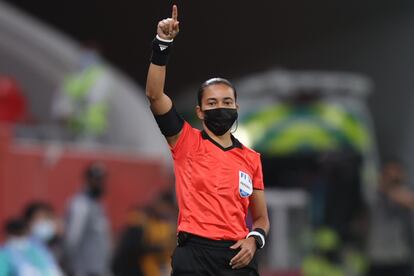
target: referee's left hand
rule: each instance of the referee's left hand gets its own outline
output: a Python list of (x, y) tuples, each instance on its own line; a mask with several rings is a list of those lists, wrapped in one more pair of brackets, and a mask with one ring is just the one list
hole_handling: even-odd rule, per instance
[(236, 256), (232, 258), (230, 262), (230, 267), (231, 265), (233, 269), (237, 269), (242, 268), (248, 265), (253, 258), (257, 248), (256, 247), (256, 242), (254, 238), (252, 237), (248, 237), (250, 238), (240, 240), (229, 248), (234, 249), (239, 249), (240, 247), (240, 250)]

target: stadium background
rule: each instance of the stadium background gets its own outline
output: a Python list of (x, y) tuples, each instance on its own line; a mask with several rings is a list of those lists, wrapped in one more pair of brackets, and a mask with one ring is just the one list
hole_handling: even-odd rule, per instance
[[(234, 1), (219, 1), (197, 2), (189, 0), (178, 2), (182, 31), (176, 42), (168, 71), (167, 85), (169, 94), (189, 107), (192, 96), (195, 104), (195, 90), (198, 84), (213, 76), (222, 76), (232, 80), (242, 80), (246, 77), (276, 69), (295, 71), (347, 72), (364, 76), (372, 84), (371, 93), (364, 101), (373, 123), (370, 128), (378, 157), (376, 165), (390, 156), (400, 159), (406, 166), (410, 183), (414, 178), (410, 169), (414, 164), (412, 139), (414, 135), (412, 123), (414, 95), (411, 90), (414, 85), (412, 76), (414, 60), (412, 53), (414, 41), (411, 31), (414, 26), (414, 4), (409, 1), (303, 1), (257, 1), (253, 3)], [(108, 162), (113, 178), (109, 185), (111, 193), (106, 203), (114, 222), (114, 231), (120, 231), (126, 211), (134, 204), (144, 206), (150, 203), (159, 191), (167, 189), (172, 184), (170, 167), (162, 160), (137, 154), (127, 155), (102, 148), (87, 151), (70, 149), (56, 154), (63, 157), (56, 168), (53, 164), (56, 153), (53, 148), (33, 145), (28, 149), (15, 146), (10, 129), (6, 128), (2, 132), (2, 149), (4, 153), (0, 160), (3, 192), (1, 219), (17, 213), (20, 206), (32, 198), (39, 197), (49, 199), (61, 214), (64, 209), (63, 201), (72, 193), (76, 191), (83, 166), (91, 160), (99, 159)], [(72, 39), (79, 45), (90, 43), (97, 45), (103, 57), (127, 76), (133, 79), (138, 87), (136, 93), (142, 93), (150, 52), (149, 44), (154, 35), (157, 21), (169, 14), (172, 2), (158, 1), (126, 1), (117, 4), (112, 1), (77, 1), (63, 2), (53, 1), (31, 2), (14, 0), (6, 1)], [(33, 93), (43, 93), (25, 84), (24, 91), (32, 104), (39, 106)], [(127, 183), (129, 174), (139, 185), (127, 184), (120, 191), (115, 183)], [(26, 168), (20, 160), (21, 155), (28, 161), (25, 177), (19, 176), (15, 173)], [(30, 174), (37, 175), (35, 189), (25, 189), (33, 178)], [(32, 110), (38, 117), (47, 118), (50, 112)], [(147, 183), (159, 187), (152, 192), (145, 188)], [(66, 172), (72, 172), (72, 178), (62, 177)], [(62, 189), (51, 184), (61, 182)], [(154, 173), (149, 173), (145, 166), (150, 166)], [(134, 123), (131, 117), (125, 127)], [(51, 162), (47, 163), (45, 156), (51, 156)], [(18, 198), (9, 198), (11, 194), (18, 194)], [(142, 171), (135, 169), (135, 165), (142, 166)], [(1, 74), (10, 74), (3, 68)], [(19, 194), (24, 188), (27, 194)], [(122, 207), (117, 203), (122, 199)]]

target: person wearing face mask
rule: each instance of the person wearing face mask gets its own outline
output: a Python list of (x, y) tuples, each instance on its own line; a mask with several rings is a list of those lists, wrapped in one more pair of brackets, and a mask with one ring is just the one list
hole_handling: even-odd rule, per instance
[(0, 275), (5, 276), (62, 276), (62, 273), (45, 247), (34, 241), (30, 238), (30, 231), (25, 220), (23, 219), (18, 218), (14, 219), (10, 219), (6, 224), (5, 231), (6, 229), (7, 240), (3, 248), (0, 249)]
[(56, 237), (57, 233), (57, 223), (55, 218), (53, 209), (51, 205), (45, 202), (40, 201), (36, 201), (28, 204), (24, 210), (23, 217), (28, 225), (29, 229), (32, 239), (42, 243), (46, 246)]
[[(169, 144), (174, 162), (177, 200), (179, 209), (177, 234), (178, 245), (174, 251), (172, 259), (172, 275), (258, 275), (256, 252), (265, 245), (265, 239), (270, 227), (266, 205), (260, 155), (240, 143), (231, 133), (231, 128), (238, 118), (237, 91), (230, 82), (222, 78), (213, 78), (202, 84), (198, 92), (197, 116), (202, 121), (203, 131), (192, 128), (177, 112), (169, 96), (164, 93), (166, 66), (174, 39), (179, 32), (178, 9), (174, 4), (171, 18), (160, 21), (157, 27), (157, 35), (152, 44), (152, 55), (147, 78), (146, 93), (150, 103), (150, 108), (161, 131)], [(252, 216), (253, 224), (251, 232), (245, 224), (249, 209)]]
[(57, 219), (55, 218), (54, 211), (51, 205), (46, 202), (40, 201), (29, 202), (25, 208), (23, 213), (23, 217), (28, 226), (30, 238), (31, 242), (37, 245), (43, 249), (45, 253), (56, 268), (60, 270), (58, 262), (61, 258), (61, 237), (58, 225)]
[(109, 275), (110, 250), (110, 232), (109, 223), (103, 207), (101, 203), (101, 200), (105, 192), (106, 170), (103, 164), (95, 162), (87, 167), (84, 174), (85, 183), (83, 190), (70, 201), (66, 219), (64, 239), (64, 246), (65, 264), (70, 275), (79, 276), (102, 276)]

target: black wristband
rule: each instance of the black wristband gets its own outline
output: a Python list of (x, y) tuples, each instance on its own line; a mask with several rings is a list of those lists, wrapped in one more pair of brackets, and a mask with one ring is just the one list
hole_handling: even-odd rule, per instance
[(163, 66), (167, 65), (169, 57), (173, 43), (173, 41), (159, 40), (161, 39), (157, 36), (152, 42), (152, 52), (150, 60), (151, 62), (152, 63), (156, 65)]
[(252, 230), (258, 232), (261, 234), (262, 234), (265, 239), (266, 239), (266, 232), (261, 228), (256, 228)]
[(257, 250), (258, 249), (260, 249), (264, 247), (266, 242), (266, 233), (263, 229), (259, 228), (255, 228), (247, 235), (247, 239), (249, 237), (254, 237), (256, 241)]

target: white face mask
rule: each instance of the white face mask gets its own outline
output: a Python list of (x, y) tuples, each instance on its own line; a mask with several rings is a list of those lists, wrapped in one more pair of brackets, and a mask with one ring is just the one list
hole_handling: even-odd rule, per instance
[(35, 223), (32, 228), (32, 235), (34, 235), (34, 236), (42, 241), (46, 242), (53, 238), (56, 232), (56, 227), (53, 221), (51, 220), (42, 220)]

